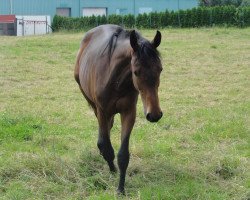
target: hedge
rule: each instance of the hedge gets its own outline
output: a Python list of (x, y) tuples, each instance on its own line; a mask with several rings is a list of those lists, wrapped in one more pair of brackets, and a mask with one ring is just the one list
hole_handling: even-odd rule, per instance
[(250, 26), (250, 7), (239, 7), (237, 8), (233, 6), (218, 6), (214, 7), (199, 7), (191, 9), (175, 11), (156, 12), (148, 14), (140, 14), (135, 17), (131, 14), (127, 15), (118, 15), (100, 16), (82, 17), (78, 18), (55, 16), (52, 23), (52, 28), (54, 31), (65, 30), (79, 30), (91, 28), (103, 24), (115, 24), (123, 26), (127, 28), (131, 28), (135, 27), (142, 28), (154, 28), (177, 27), (184, 27), (182, 28), (191, 27), (218, 26), (224, 25), (231, 26), (246, 27)]

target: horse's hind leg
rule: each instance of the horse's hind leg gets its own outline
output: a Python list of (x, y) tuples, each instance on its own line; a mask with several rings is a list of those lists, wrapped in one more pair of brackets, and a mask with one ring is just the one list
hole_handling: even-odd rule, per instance
[(102, 112), (98, 111), (97, 110), (97, 115), (99, 126), (99, 133), (97, 145), (99, 149), (101, 154), (107, 162), (109, 166), (111, 172), (116, 172), (116, 169), (113, 161), (114, 161), (115, 156), (113, 147), (112, 146), (110, 139), (110, 132), (111, 126), (113, 122), (113, 117), (107, 118)]

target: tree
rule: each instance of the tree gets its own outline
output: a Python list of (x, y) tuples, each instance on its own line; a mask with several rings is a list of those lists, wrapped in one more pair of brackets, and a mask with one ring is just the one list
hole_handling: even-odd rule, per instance
[(250, 6), (250, 0), (242, 0), (242, 2), (240, 6)]
[(243, 1), (250, 1), (248, 0), (200, 0), (199, 3), (200, 6), (220, 6), (233, 5), (237, 7), (241, 5)]

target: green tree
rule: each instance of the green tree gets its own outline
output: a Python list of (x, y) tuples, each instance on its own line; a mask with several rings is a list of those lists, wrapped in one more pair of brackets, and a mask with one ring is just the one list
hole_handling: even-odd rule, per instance
[[(222, 6), (233, 5), (237, 7), (241, 5), (244, 0), (199, 0), (199, 5), (202, 6)], [(248, 1), (250, 0), (246, 0)]]
[(240, 7), (241, 6), (250, 6), (250, 0), (242, 0)]

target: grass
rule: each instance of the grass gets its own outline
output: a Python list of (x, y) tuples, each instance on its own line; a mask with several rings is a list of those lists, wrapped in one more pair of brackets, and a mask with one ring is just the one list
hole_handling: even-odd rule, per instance
[[(159, 94), (164, 116), (158, 124), (149, 124), (143, 115), (141, 102), (139, 100), (137, 119), (131, 138), (131, 158), (127, 174), (126, 187), (127, 197), (116, 197), (116, 189), (119, 177), (109, 173), (107, 165), (99, 154), (96, 146), (97, 138), (97, 123), (94, 115), (83, 98), (73, 78), (73, 68), (82, 33), (60, 33), (43, 36), (21, 37), (1, 37), (0, 54), (0, 199), (169, 199), (230, 199), (245, 200), (250, 198), (249, 166), (250, 100), (250, 43), (249, 45), (250, 29), (220, 28), (205, 28), (201, 29), (170, 29), (162, 30), (163, 38), (160, 48), (164, 67)], [(112, 131), (112, 140), (116, 153), (119, 147), (120, 127), (119, 116), (117, 116)], [(149, 30), (142, 30), (143, 35), (151, 39), (156, 32)]]

